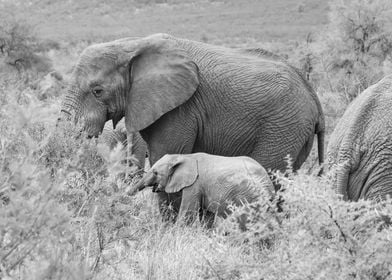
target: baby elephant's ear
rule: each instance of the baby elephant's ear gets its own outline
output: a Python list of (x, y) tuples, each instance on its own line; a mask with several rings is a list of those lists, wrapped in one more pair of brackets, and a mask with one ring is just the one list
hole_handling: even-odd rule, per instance
[(169, 171), (171, 175), (167, 184), (165, 188), (165, 192), (169, 193), (173, 193), (181, 191), (182, 189), (190, 186), (194, 184), (197, 179), (199, 174), (198, 171), (198, 167), (197, 160), (192, 158), (182, 156), (178, 156), (173, 162), (173, 165), (171, 166)]

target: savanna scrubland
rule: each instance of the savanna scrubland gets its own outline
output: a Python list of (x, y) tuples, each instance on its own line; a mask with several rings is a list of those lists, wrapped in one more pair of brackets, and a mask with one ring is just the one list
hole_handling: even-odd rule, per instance
[[(192, 227), (162, 223), (153, 196), (148, 190), (130, 198), (122, 194), (127, 184), (115, 178), (126, 168), (121, 163), (125, 156), (119, 147), (113, 151), (81, 136), (77, 127), (66, 123), (56, 126), (62, 94), (69, 74), (80, 52), (90, 44), (127, 36), (142, 36), (158, 32), (165, 32), (181, 37), (234, 47), (261, 47), (280, 55), (302, 70), (320, 97), (326, 117), (327, 138), (347, 105), (364, 89), (392, 71), (391, 61), (392, 43), (392, 5), (388, 0), (298, 1), (281, 0), (205, 1), (148, 0), (82, 1), (2, 1), (0, 6), (0, 277), (4, 279), (392, 279), (392, 206), (390, 202), (377, 203), (369, 201), (345, 202), (332, 190), (330, 175), (316, 176), (318, 170), (316, 156), (313, 152), (298, 173), (277, 174), (282, 184), (283, 211), (279, 212), (271, 205), (256, 203), (249, 208), (237, 208), (228, 220), (218, 220), (215, 230), (206, 230), (196, 223)], [(236, 217), (245, 212), (249, 213), (245, 231), (240, 231)]]

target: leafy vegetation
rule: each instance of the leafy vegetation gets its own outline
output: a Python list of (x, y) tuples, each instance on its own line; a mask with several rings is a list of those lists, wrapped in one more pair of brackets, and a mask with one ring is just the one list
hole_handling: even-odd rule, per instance
[(365, 89), (379, 80), (386, 74), (391, 73), (391, 68), (387, 66), (390, 62), (392, 51), (392, 35), (390, 23), (392, 18), (392, 2), (381, 0), (377, 1), (367, 0), (347, 0), (345, 1), (332, 1), (329, 14), (330, 22), (326, 28), (326, 32), (321, 35), (316, 46), (318, 49), (316, 54), (319, 58), (319, 66), (328, 78), (324, 79), (329, 83), (322, 85), (331, 91), (343, 93), (346, 100), (349, 102)]
[(8, 20), (3, 20), (0, 24), (0, 56), (5, 57), (4, 62), (8, 65), (16, 69), (20, 77), (27, 83), (30, 79), (34, 79), (47, 73), (52, 69), (52, 65), (51, 60), (42, 52), (50, 48), (58, 47), (52, 42), (39, 40), (35, 35), (32, 26), (18, 21)]
[(273, 41), (283, 41), (304, 38), (308, 32), (315, 31), (327, 21), (326, 10), (329, 4), (322, 0), (305, 0), (297, 1), (277, 0), (273, 1), (265, 0), (243, 0), (239, 1), (229, 0), (134, 0), (114, 0), (109, 3), (101, 0), (90, 0), (68, 1), (53, 0), (49, 1), (36, 0), (27, 2), (23, 0), (0, 1), (0, 15), (15, 14), (24, 20), (28, 16), (29, 23), (33, 25), (40, 36), (61, 41), (98, 41), (129, 36), (143, 36), (154, 33), (167, 33), (191, 39), (200, 40), (204, 37), (210, 42), (230, 44), (238, 44)]
[[(270, 202), (261, 201), (233, 209), (233, 214), (226, 220), (218, 220), (215, 230), (206, 230), (197, 223), (191, 226), (161, 222), (154, 196), (147, 190), (132, 198), (123, 195), (127, 184), (117, 179), (124, 170), (123, 157), (119, 150), (110, 151), (93, 140), (87, 140), (72, 123), (57, 123), (61, 86), (41, 99), (43, 88), (36, 85), (36, 80), (21, 80), (20, 75), (7, 66), (8, 49), (20, 48), (33, 55), (43, 55), (50, 58), (54, 69), (66, 78), (78, 54), (89, 42), (78, 42), (84, 31), (71, 39), (78, 43), (44, 41), (32, 32), (32, 28), (11, 20), (1, 26), (0, 40), (3, 44), (0, 65), (0, 199), (0, 278), (9, 279), (392, 279), (392, 201), (380, 203), (365, 201), (353, 203), (344, 202), (332, 189), (328, 175), (318, 178), (313, 174), (314, 152), (299, 173), (277, 174), (282, 184), (282, 190), (278, 195), (283, 202), (281, 211), (276, 208), (276, 201)], [(314, 33), (320, 26), (296, 32), (311, 24), (320, 13), (327, 18), (324, 6), (316, 1), (290, 2), (281, 0), (272, 2), (245, 1), (199, 1), (134, 1), (139, 14), (135, 13), (136, 20), (149, 13), (161, 23), (164, 14), (185, 12), (172, 20), (171, 29), (179, 21), (185, 23), (174, 32), (189, 38), (233, 46), (252, 46), (256, 44), (278, 52), (306, 71), (310, 80), (318, 90), (327, 116), (328, 132), (332, 130), (336, 121), (345, 108), (340, 98), (350, 101), (359, 90), (386, 73), (385, 64), (390, 58), (388, 24), (388, 2), (367, 0), (333, 1), (329, 12), (330, 22), (320, 36)], [(76, 15), (84, 9), (92, 9), (86, 1), (63, 1), (55, 4), (51, 1), (29, 1), (42, 13), (61, 13), (73, 2), (72, 15)], [(254, 19), (259, 25), (248, 27), (249, 17), (260, 11), (263, 4), (265, 8), (263, 26), (258, 30), (261, 18)], [(348, 68), (322, 68), (345, 60), (353, 64), (350, 80), (345, 72)], [(272, 41), (275, 37), (263, 32), (274, 24), (285, 30), (278, 34), (280, 42)], [(0, 5), (25, 13), (23, 2), (15, 9), (15, 2), (2, 1)], [(234, 8), (239, 11), (232, 31), (227, 23)], [(97, 0), (96, 4), (103, 9), (92, 11), (92, 15), (114, 9)], [(107, 39), (105, 27), (98, 26), (97, 41)], [(37, 26), (38, 33), (51, 37), (54, 31)], [(364, 32), (353, 32), (358, 26), (369, 31), (361, 45), (358, 38), (364, 38)], [(294, 13), (283, 26), (278, 15)], [(194, 31), (199, 23), (217, 27)], [(214, 14), (214, 22), (207, 23), (199, 18)], [(155, 28), (152, 23), (137, 34), (141, 35)], [(228, 14), (217, 17), (217, 9)], [(62, 33), (65, 39), (74, 28)], [(114, 35), (118, 35), (117, 25), (113, 23)], [(365, 74), (366, 83), (358, 82)], [(352, 87), (345, 91), (344, 82)], [(286, 37), (298, 41), (282, 41)], [(125, 2), (117, 0), (120, 8)], [(295, 21), (299, 25), (288, 28)]]

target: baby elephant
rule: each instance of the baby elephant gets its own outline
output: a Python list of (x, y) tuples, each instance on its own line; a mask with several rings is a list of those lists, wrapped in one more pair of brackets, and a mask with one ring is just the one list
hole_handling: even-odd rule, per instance
[[(148, 186), (152, 186), (154, 192), (165, 192), (169, 194), (182, 191), (181, 206), (178, 214), (178, 218), (191, 222), (200, 213), (206, 214), (210, 219), (216, 215), (225, 218), (229, 213), (228, 204), (240, 205), (241, 203), (254, 201), (260, 197), (271, 199), (274, 193), (274, 187), (265, 169), (257, 162), (251, 158), (243, 156), (239, 157), (227, 157), (212, 155), (204, 153), (196, 153), (187, 155), (179, 154), (166, 155), (156, 162), (144, 176), (128, 193), (132, 195)], [(208, 222), (211, 226), (213, 220)]]

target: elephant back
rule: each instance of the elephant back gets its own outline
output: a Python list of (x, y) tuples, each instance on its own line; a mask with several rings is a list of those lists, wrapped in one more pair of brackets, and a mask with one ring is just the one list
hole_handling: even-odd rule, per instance
[(328, 148), (328, 162), (333, 163), (337, 158), (338, 152), (341, 148), (345, 149), (344, 144), (360, 146), (365, 146), (379, 137), (383, 138), (391, 136), (392, 120), (392, 113), (390, 109), (392, 105), (392, 75), (386, 77), (376, 84), (369, 87), (356, 98), (352, 102), (348, 107), (339, 121), (330, 137)]

